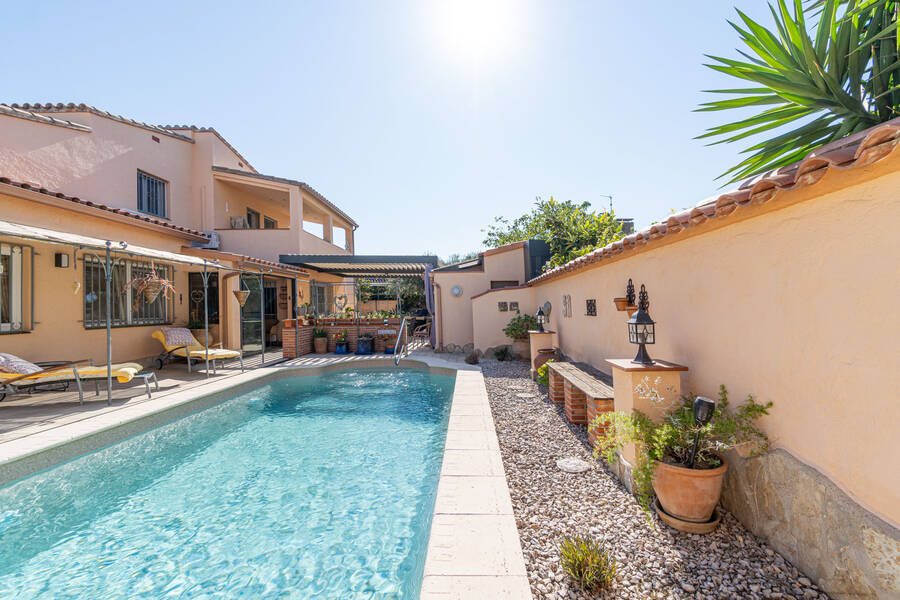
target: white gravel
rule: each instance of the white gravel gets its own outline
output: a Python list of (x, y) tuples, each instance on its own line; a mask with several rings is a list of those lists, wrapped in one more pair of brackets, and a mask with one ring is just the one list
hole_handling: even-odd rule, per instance
[[(685, 599), (828, 598), (797, 569), (743, 527), (726, 511), (716, 532), (704, 536), (679, 533), (653, 517), (650, 522), (637, 502), (605, 466), (592, 460), (585, 426), (567, 424), (562, 408), (550, 403), (546, 390), (531, 381), (526, 363), (483, 360), (482, 365), (534, 599), (617, 599), (670, 598)], [(563, 536), (585, 532), (603, 541), (618, 563), (619, 570), (612, 588), (598, 596), (582, 591), (559, 567), (558, 545)], [(595, 464), (587, 473), (571, 474), (558, 470), (557, 459), (576, 456)], [(532, 399), (519, 396), (524, 393), (536, 394)]]

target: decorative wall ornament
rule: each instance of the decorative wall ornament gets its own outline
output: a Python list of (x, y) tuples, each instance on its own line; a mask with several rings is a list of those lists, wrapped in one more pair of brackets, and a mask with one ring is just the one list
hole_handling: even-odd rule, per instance
[(564, 318), (572, 318), (572, 304), (571, 295), (567, 294), (563, 296), (563, 314)]
[(546, 301), (541, 307), (545, 316), (545, 317), (549, 322), (549, 318), (551, 313), (552, 308), (552, 304), (548, 301)]
[(452, 296), (457, 297), (461, 296), (463, 292), (463, 290), (461, 286), (460, 285), (456, 285), (452, 287), (450, 291)]
[(498, 302), (498, 309), (500, 312), (504, 312), (508, 311), (508, 303), (506, 302)]
[(519, 303), (517, 302), (510, 302), (509, 305), (509, 310), (512, 311), (519, 311)]
[(596, 305), (596, 299), (586, 299), (586, 316), (597, 316)]

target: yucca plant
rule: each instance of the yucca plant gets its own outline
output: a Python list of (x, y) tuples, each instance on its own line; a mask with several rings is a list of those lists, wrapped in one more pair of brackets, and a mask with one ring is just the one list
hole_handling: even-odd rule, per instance
[(715, 111), (767, 107), (754, 116), (711, 128), (698, 138), (718, 138), (713, 144), (733, 142), (760, 135), (770, 136), (742, 151), (749, 156), (721, 175), (733, 182), (795, 162), (822, 145), (862, 130), (900, 115), (900, 56), (897, 31), (900, 2), (893, 0), (813, 0), (804, 6), (802, 0), (793, 0), (793, 14), (785, 0), (770, 6), (775, 29), (764, 27), (738, 10), (740, 23), (729, 22), (738, 33), (746, 49), (738, 51), (746, 60), (707, 56), (715, 62), (706, 66), (731, 76), (752, 83), (755, 87), (706, 90), (711, 93), (726, 94), (730, 98), (703, 103), (697, 111)]

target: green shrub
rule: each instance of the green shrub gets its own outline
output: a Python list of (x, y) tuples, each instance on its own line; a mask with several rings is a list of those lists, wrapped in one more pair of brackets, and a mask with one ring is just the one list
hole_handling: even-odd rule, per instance
[(494, 352), (495, 358), (499, 361), (507, 361), (511, 359), (511, 350), (509, 346), (501, 346)]
[(327, 330), (326, 330), (322, 328), (315, 328), (313, 331), (313, 337), (318, 338), (323, 338), (327, 337)]
[(573, 536), (563, 539), (560, 545), (561, 567), (571, 577), (584, 589), (590, 591), (598, 591), (608, 587), (612, 582), (615, 576), (617, 568), (615, 559), (610, 556), (602, 544), (587, 536)]
[(553, 362), (553, 359), (549, 360), (537, 369), (537, 383), (544, 386), (549, 386), (549, 363)]
[(538, 329), (538, 323), (535, 316), (527, 314), (519, 314), (512, 318), (507, 326), (503, 331), (508, 337), (514, 340), (522, 340), (528, 338), (528, 331)]

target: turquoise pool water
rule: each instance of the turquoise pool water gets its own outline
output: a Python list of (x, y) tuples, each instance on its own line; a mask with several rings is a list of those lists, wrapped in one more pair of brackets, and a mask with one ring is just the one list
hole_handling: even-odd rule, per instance
[(376, 370), (281, 380), (141, 435), (0, 488), (0, 598), (140, 598), (238, 598), (395, 599), (418, 598), (454, 380), (415, 370)]

